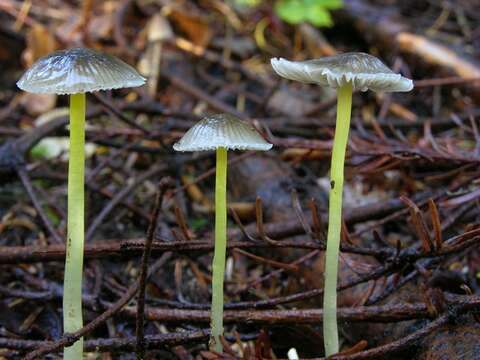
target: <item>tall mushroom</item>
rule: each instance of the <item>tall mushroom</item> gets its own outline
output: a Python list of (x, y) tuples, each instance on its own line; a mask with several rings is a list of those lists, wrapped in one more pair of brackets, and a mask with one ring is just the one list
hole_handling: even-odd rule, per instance
[[(122, 61), (112, 56), (89, 49), (81, 48), (76, 48), (68, 50), (58, 51), (38, 60), (30, 69), (25, 72), (16, 85), (24, 91), (35, 93), (65, 94), (70, 95), (70, 141), (68, 183), (68, 208), (66, 254), (64, 281), (63, 309), (64, 317), (64, 331), (68, 333), (78, 330), (83, 327), (82, 304), (82, 276), (84, 245), (84, 178), (85, 156), (84, 152), (85, 140), (85, 92), (142, 86), (146, 80), (139, 75), (135, 69)], [(83, 359), (83, 338), (72, 345), (64, 349), (64, 359)]]
[(337, 114), (330, 170), (331, 186), (329, 205), (329, 217), (325, 265), (324, 306), (324, 318), (323, 325), (325, 352), (327, 357), (339, 351), (337, 320), (337, 296), (336, 292), (338, 271), (338, 262), (340, 242), (344, 161), (350, 124), (352, 93), (355, 90), (365, 91), (369, 89), (374, 91), (397, 92), (403, 92), (410, 91), (413, 87), (413, 81), (395, 73), (374, 56), (364, 53), (345, 53), (338, 55), (312, 60), (298, 62), (275, 58), (271, 59), (271, 64), (276, 73), (285, 78), (305, 83), (331, 87), (337, 89)]
[(215, 351), (222, 352), (222, 345), (219, 337), (223, 335), (223, 307), (224, 301), (223, 290), (225, 263), (227, 238), (226, 234), (227, 224), (226, 182), (227, 178), (227, 150), (254, 150), (267, 151), (273, 146), (266, 142), (253, 127), (234, 116), (227, 114), (218, 114), (206, 117), (190, 128), (180, 140), (173, 146), (175, 151), (207, 151), (216, 150), (216, 172), (215, 195), (215, 233), (214, 256), (212, 264), (212, 292), (211, 315), (211, 343)]

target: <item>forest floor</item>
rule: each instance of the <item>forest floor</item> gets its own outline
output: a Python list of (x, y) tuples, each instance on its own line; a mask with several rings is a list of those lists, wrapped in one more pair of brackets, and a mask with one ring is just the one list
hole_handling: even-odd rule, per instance
[[(333, 90), (282, 80), (269, 66), (272, 57), (302, 60), (359, 50), (379, 57), (391, 68), (414, 80), (415, 87), (410, 93), (354, 93), (345, 182), (342, 245), (339, 280), (339, 316), (342, 353), (331, 359), (480, 359), (480, 225), (480, 10), (479, 1), (379, 0), (343, 0), (343, 7), (332, 12), (333, 26), (320, 28), (307, 23), (289, 24), (280, 19), (271, 0), (245, 6), (248, 1), (191, 0), (177, 1), (120, 1), (0, 0), (0, 300), (0, 359), (56, 359), (73, 338), (62, 334), (62, 306), (68, 153), (68, 100), (65, 96), (25, 94), (14, 85), (25, 69), (40, 57), (57, 49), (84, 46), (110, 53), (137, 67), (148, 79), (146, 87), (87, 95), (86, 250), (83, 291), (85, 348), (89, 359), (135, 359), (137, 294), (140, 263), (157, 193), (161, 190), (160, 214), (155, 227), (146, 297), (145, 341), (148, 359), (281, 359), (294, 346), (301, 358), (323, 358), (322, 315), (323, 257), (327, 220), (330, 157), (337, 101)], [(229, 158), (228, 196), (230, 209), (225, 294), (225, 352), (222, 357), (208, 350), (209, 304), (213, 241), (215, 153), (175, 153), (171, 146), (203, 115), (226, 112), (252, 123), (274, 146), (270, 152), (231, 152)]]

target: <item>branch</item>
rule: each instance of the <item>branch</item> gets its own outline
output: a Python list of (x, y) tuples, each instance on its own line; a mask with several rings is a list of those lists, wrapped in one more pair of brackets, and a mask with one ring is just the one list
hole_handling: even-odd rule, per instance
[[(336, 313), (339, 320), (347, 322), (393, 322), (417, 319), (423, 319), (432, 318), (426, 303), (399, 303), (376, 306), (363, 306), (339, 308)], [(224, 314), (224, 321), (231, 323), (247, 323), (268, 324), (272, 325), (297, 323), (298, 324), (320, 324), (323, 320), (323, 309), (303, 309), (301, 310), (227, 310)], [(210, 319), (210, 310), (185, 310), (151, 307), (147, 307), (144, 314), (148, 320), (166, 322), (208, 323)], [(457, 308), (461, 312), (480, 307), (480, 296), (472, 296), (445, 294), (446, 301), (450, 308)], [(122, 314), (135, 318), (138, 309), (133, 305), (122, 310)]]

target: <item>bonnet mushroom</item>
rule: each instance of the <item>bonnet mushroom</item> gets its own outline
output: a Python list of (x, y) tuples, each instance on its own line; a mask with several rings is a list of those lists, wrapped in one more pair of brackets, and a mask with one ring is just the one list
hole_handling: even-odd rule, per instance
[[(27, 70), (16, 84), (22, 90), (33, 93), (65, 94), (70, 96), (70, 141), (68, 183), (68, 207), (66, 255), (64, 282), (63, 311), (64, 315), (64, 331), (68, 333), (78, 330), (83, 326), (81, 297), (84, 244), (84, 178), (85, 156), (84, 152), (85, 142), (85, 92), (141, 86), (146, 80), (139, 75), (135, 69), (122, 61), (110, 55), (104, 54), (91, 49), (81, 48), (67, 50), (57, 51), (40, 59)], [(83, 338), (64, 350), (64, 358), (78, 360), (83, 358)]]
[(324, 315), (323, 327), (325, 351), (325, 355), (329, 356), (339, 351), (337, 320), (337, 296), (336, 292), (338, 269), (338, 262), (340, 242), (344, 161), (350, 124), (352, 97), (352, 92), (356, 90), (366, 91), (367, 90), (391, 92), (403, 92), (410, 91), (413, 87), (413, 81), (395, 73), (374, 56), (364, 53), (346, 53), (314, 60), (294, 62), (279, 58), (271, 58), (271, 64), (276, 73), (284, 78), (305, 83), (331, 87), (337, 89), (337, 113), (330, 172), (331, 186), (329, 201), (329, 216), (327, 240), (327, 247), (325, 256)]
[(212, 264), (212, 293), (211, 316), (211, 343), (215, 351), (222, 352), (222, 345), (219, 337), (223, 335), (223, 288), (226, 252), (227, 237), (226, 233), (227, 227), (227, 212), (226, 191), (227, 169), (227, 150), (253, 150), (266, 151), (272, 148), (272, 144), (266, 142), (253, 127), (234, 116), (227, 114), (218, 114), (205, 117), (192, 127), (185, 134), (173, 147), (175, 151), (216, 151), (215, 211), (215, 233), (214, 256)]

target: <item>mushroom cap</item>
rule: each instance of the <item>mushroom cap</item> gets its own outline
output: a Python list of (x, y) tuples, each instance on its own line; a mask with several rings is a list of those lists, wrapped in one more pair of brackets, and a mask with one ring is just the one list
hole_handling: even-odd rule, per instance
[(157, 13), (152, 18), (149, 23), (148, 34), (148, 40), (152, 42), (166, 40), (171, 39), (175, 36), (167, 19), (161, 14)]
[(413, 81), (395, 73), (377, 58), (369, 54), (363, 53), (344, 53), (333, 56), (313, 60), (301, 61), (289, 61), (282, 58), (271, 58), (271, 64), (276, 73), (285, 78), (305, 83), (315, 84), (337, 88), (347, 84), (348, 82), (352, 83), (353, 90), (358, 90), (365, 91), (369, 89), (374, 91), (397, 92), (401, 92), (410, 91), (413, 87)]
[(180, 140), (173, 145), (174, 150), (179, 151), (202, 151), (215, 150), (220, 147), (224, 147), (233, 150), (256, 150), (265, 151), (271, 149), (272, 145), (264, 140), (256, 130), (249, 124), (230, 114), (217, 114), (205, 117), (188, 130)]
[(23, 75), (17, 83), (18, 88), (28, 92), (37, 93), (71, 94), (140, 86), (145, 83), (145, 79), (132, 67), (116, 57), (86, 48), (75, 48), (73, 49), (57, 51), (39, 59)]

